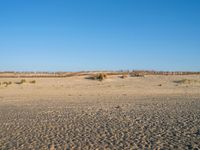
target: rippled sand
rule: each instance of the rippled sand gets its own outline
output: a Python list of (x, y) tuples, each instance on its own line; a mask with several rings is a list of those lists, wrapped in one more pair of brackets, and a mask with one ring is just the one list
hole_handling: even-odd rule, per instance
[[(4, 150), (11, 149), (83, 149), (177, 149), (200, 149), (200, 85), (178, 85), (172, 81), (184, 77), (178, 76), (162, 76), (149, 76), (144, 78), (135, 78), (121, 79), (114, 77), (102, 82), (87, 80), (83, 78), (51, 79), (36, 79), (36, 84), (12, 85), (6, 88), (0, 87), (0, 149)], [(198, 79), (198, 76), (185, 76), (188, 78), (193, 78)], [(1, 80), (12, 80), (10, 79), (0, 79)], [(157, 85), (162, 83), (162, 87)], [(12, 79), (13, 81), (18, 79)]]

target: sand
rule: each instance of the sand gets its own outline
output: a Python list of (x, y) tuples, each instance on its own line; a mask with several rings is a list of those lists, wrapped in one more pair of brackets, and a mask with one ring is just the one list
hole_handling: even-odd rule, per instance
[[(200, 80), (200, 76), (196, 75), (192, 75), (180, 76), (181, 75), (167, 76), (150, 75), (143, 77), (131, 77), (122, 79), (117, 76), (111, 76), (103, 82), (85, 79), (85, 76), (78, 77), (58, 78), (27, 78), (25, 83), (19, 85), (14, 83), (22, 79), (16, 78), (0, 78), (0, 82), (8, 81), (12, 81), (12, 84), (7, 86), (0, 85), (0, 149), (4, 150), (11, 149), (27, 150), (28, 149), (94, 149), (196, 149), (200, 149), (200, 82), (195, 82), (184, 84), (180, 84), (174, 81), (183, 79)], [(35, 84), (28, 83), (35, 79)]]

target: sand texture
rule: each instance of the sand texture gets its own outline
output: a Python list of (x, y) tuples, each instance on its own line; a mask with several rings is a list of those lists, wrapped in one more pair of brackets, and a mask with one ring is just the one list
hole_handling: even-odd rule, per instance
[[(109, 76), (106, 80), (101, 82), (87, 79), (83, 76), (79, 77), (57, 78), (29, 78), (22, 84), (15, 84), (22, 79), (16, 78), (1, 78), (0, 82), (13, 82), (7, 86), (0, 84), (0, 149), (5, 150), (13, 149), (22, 150), (40, 149), (44, 150), (49, 149), (53, 150), (76, 149), (148, 149), (200, 149), (200, 81), (200, 76), (196, 75), (179, 76), (181, 75), (167, 76), (150, 75), (143, 77), (130, 77), (122, 79), (117, 76)], [(29, 83), (33, 80), (37, 81), (34, 83)], [(186, 80), (192, 82), (181, 82)]]

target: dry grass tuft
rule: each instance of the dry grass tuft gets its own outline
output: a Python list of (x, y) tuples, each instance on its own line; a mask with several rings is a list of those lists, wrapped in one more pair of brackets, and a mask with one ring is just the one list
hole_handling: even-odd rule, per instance
[(183, 80), (178, 80), (174, 81), (175, 83), (184, 84), (189, 84), (200, 83), (200, 81), (199, 80), (189, 79), (181, 79)]
[(130, 77), (144, 77), (144, 73), (138, 73), (132, 72), (134, 73), (130, 73)]
[(127, 76), (129, 75), (123, 74), (125, 75), (120, 76), (120, 78), (124, 79), (129, 77)]
[(21, 79), (21, 81), (17, 82), (14, 83), (16, 84), (22, 84), (26, 82), (26, 80), (25, 79)]
[(33, 80), (28, 83), (34, 84), (37, 82), (34, 80)]
[(103, 81), (103, 80), (107, 78), (107, 74), (103, 73), (100, 73), (95, 76), (95, 80)]
[(85, 78), (87, 79), (96, 80), (102, 81), (107, 78), (107, 74), (105, 73), (101, 73), (94, 75), (90, 77)]
[(23, 79), (22, 78), (21, 83), (25, 83), (26, 81), (27, 80)]
[(2, 82), (2, 84), (0, 81), (0, 86), (3, 85), (6, 87), (9, 85), (11, 85), (13, 83), (10, 81), (6, 82)]

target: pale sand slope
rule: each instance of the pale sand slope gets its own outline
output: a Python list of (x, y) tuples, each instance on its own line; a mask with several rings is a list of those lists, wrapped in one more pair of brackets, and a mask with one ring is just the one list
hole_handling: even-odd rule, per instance
[[(174, 80), (187, 79), (200, 80), (200, 76), (147, 76), (144, 78), (133, 78), (121, 79), (116, 76), (113, 76), (102, 82), (84, 79), (84, 77), (56, 78), (30, 79), (26, 79), (27, 81), (36, 80), (36, 84), (25, 83), (21, 85), (12, 84), (7, 87), (0, 85), (0, 149), (25, 149), (49, 149), (53, 147), (56, 149), (97, 149), (154, 149), (158, 148), (167, 149), (191, 149), (200, 148), (200, 83), (184, 84), (178, 84), (173, 82)], [(0, 82), (7, 81), (18, 81), (21, 79), (6, 79), (0, 78)], [(162, 86), (157, 85), (162, 84)]]

